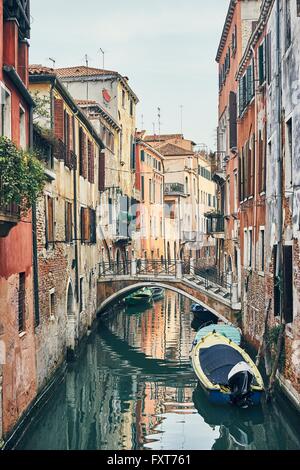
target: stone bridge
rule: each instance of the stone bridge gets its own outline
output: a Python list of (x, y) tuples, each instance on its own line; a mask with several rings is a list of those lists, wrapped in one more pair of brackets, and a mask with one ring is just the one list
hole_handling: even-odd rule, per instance
[(104, 263), (99, 266), (99, 276), (97, 290), (97, 310), (98, 314), (108, 309), (110, 304), (134, 291), (146, 286), (150, 287), (153, 286), (160, 287), (174, 291), (206, 307), (217, 316), (221, 319), (229, 321), (233, 323), (237, 323), (240, 316), (240, 304), (237, 300), (237, 288), (234, 284), (222, 281), (220, 279), (200, 273), (194, 267), (193, 261), (191, 259), (187, 270), (185, 265), (180, 259), (173, 262), (167, 262), (159, 260), (144, 261), (139, 264), (134, 260), (125, 263), (120, 266), (115, 263)]

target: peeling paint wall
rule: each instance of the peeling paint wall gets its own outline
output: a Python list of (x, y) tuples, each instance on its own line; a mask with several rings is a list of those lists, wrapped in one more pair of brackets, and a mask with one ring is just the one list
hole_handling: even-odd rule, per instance
[[(267, 202), (266, 225), (266, 257), (267, 265), (266, 274), (267, 280), (266, 299), (272, 298), (274, 286), (274, 267), (272, 261), (272, 247), (277, 244), (279, 237), (278, 228), (278, 210), (282, 211), (283, 223), (283, 245), (291, 245), (293, 249), (293, 322), (286, 325), (285, 348), (285, 365), (281, 373), (281, 377), (286, 389), (289, 389), (299, 402), (300, 398), (300, 254), (299, 250), (300, 236), (300, 194), (299, 190), (300, 178), (300, 86), (299, 78), (300, 66), (300, 17), (297, 16), (296, 1), (291, 1), (291, 45), (287, 41), (287, 26), (284, 0), (280, 0), (279, 4), (280, 46), (280, 68), (281, 76), (280, 91), (277, 87), (276, 76), (277, 71), (276, 66), (277, 24), (278, 14), (275, 0), (268, 23), (268, 30), (272, 35), (272, 78), (267, 97), (268, 129), (269, 151), (267, 161)], [(282, 156), (282, 189), (283, 197), (282, 206), (278, 208), (278, 190), (276, 185), (278, 174), (278, 157)], [(288, 122), (292, 122), (292, 150), (290, 152)], [(274, 314), (272, 309), (270, 326), (278, 324), (279, 319)], [(279, 100), (282, 91), (282, 110), (280, 118), (278, 113)], [(277, 146), (281, 135), (281, 147)]]

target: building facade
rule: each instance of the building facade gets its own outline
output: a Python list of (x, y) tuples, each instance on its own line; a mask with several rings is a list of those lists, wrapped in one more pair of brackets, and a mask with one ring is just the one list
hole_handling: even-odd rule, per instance
[(35, 149), (45, 161), (45, 172), (47, 180), (42, 197), (38, 201), (36, 219), (38, 272), (39, 288), (39, 323), (36, 329), (37, 380), (38, 390), (42, 388), (65, 359), (67, 352), (72, 353), (75, 349), (78, 342), (91, 326), (96, 314), (96, 281), (99, 268), (101, 248), (99, 232), (99, 216), (100, 194), (104, 176), (101, 172), (104, 146), (98, 134), (86, 116), (74, 101), (58, 78), (54, 70), (39, 66), (30, 66), (30, 92), (45, 105), (44, 113), (37, 109), (35, 115)]
[[(139, 199), (139, 193), (136, 192), (135, 183), (135, 147), (134, 143), (136, 126), (136, 105), (138, 102), (138, 98), (128, 84), (128, 78), (121, 75), (117, 72), (87, 67), (80, 66), (60, 69), (55, 70), (66, 87), (73, 97), (79, 100), (93, 100), (98, 104), (112, 117), (119, 127), (118, 140), (114, 149), (114, 157), (118, 167), (118, 185), (115, 191), (119, 191), (120, 208), (116, 207), (112, 209), (117, 213), (119, 211), (122, 219), (120, 233), (117, 238), (117, 246), (112, 246), (113, 251), (114, 261), (120, 258), (124, 261), (134, 252), (138, 250), (138, 246), (135, 246), (135, 238), (129, 228), (130, 223), (131, 205), (135, 205), (135, 201)], [(110, 169), (107, 163), (104, 164), (107, 171)]]
[(239, 162), (237, 146), (237, 119), (238, 85), (236, 79), (236, 73), (252, 32), (260, 13), (261, 0), (231, 0), (229, 6), (217, 53), (216, 60), (219, 66), (219, 86), (218, 127), (217, 135), (218, 147), (214, 164), (214, 178), (218, 185), (218, 210), (216, 216), (211, 218), (212, 232), (218, 233), (217, 250), (217, 263), (220, 271), (227, 274), (238, 286), (238, 292), (239, 298), (241, 293), (241, 255), (239, 239), (240, 230), (239, 215), (238, 184)]
[[(35, 396), (36, 384), (35, 343), (34, 335), (35, 321), (33, 291), (33, 282), (34, 274), (32, 245), (33, 247), (31, 211), (25, 217), (15, 204), (3, 205), (0, 198), (0, 303), (1, 307), (0, 318), (0, 448), (3, 435), (7, 436), (21, 417)], [(0, 138), (5, 137), (13, 141), (16, 146), (25, 149), (31, 146), (31, 113), (33, 101), (27, 90), (28, 80), (28, 55), (30, 31), (30, 2), (22, 0), (20, 2), (1, 0), (0, 6)]]
[(136, 159), (140, 162), (138, 174), (140, 181), (138, 185), (140, 187), (141, 201), (138, 210), (138, 224), (140, 243), (140, 255), (143, 259), (152, 260), (164, 260), (166, 247), (165, 240), (164, 213), (164, 157), (156, 150), (147, 143), (143, 141), (142, 135), (136, 139)]

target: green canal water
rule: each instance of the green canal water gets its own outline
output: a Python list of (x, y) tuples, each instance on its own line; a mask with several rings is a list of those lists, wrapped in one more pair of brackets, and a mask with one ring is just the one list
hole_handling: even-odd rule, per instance
[(190, 300), (167, 290), (163, 299), (143, 310), (115, 306), (113, 310), (104, 315), (82, 350), (79, 359), (70, 366), (63, 382), (56, 391), (54, 396), (35, 419), (18, 445), (18, 449), (103, 449), (107, 450), (138, 449), (170, 450), (213, 449), (300, 449), (300, 428), (298, 418), (285, 400), (278, 396), (272, 404), (263, 403), (261, 407), (245, 410), (239, 410), (232, 407), (216, 407), (209, 404), (205, 395), (198, 385), (189, 360), (190, 348), (197, 326), (190, 311)]

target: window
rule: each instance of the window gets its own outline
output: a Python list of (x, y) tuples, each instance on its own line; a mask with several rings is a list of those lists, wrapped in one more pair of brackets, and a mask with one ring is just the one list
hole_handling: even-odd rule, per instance
[(281, 293), (280, 282), (280, 278), (277, 274), (277, 258), (278, 246), (274, 244), (273, 248), (273, 252), (272, 256), (273, 262), (273, 280), (274, 278), (273, 285), (273, 292), (274, 306), (273, 304), (274, 312), (274, 316), (280, 316), (281, 312)]
[(145, 160), (145, 151), (143, 150), (141, 150), (141, 161), (144, 162)]
[(130, 141), (130, 156), (131, 154), (130, 163), (130, 168), (133, 170), (135, 170), (136, 166), (135, 157), (135, 140), (133, 136), (131, 136)]
[(126, 91), (122, 90), (122, 107), (125, 108), (125, 92)]
[(109, 218), (108, 222), (110, 226), (113, 222), (113, 202), (112, 198), (108, 198), (108, 206), (109, 214)]
[(291, 5), (290, 0), (286, 0), (285, 3), (285, 44), (286, 50), (290, 47), (291, 43), (292, 36), (291, 33)]
[(157, 202), (156, 201), (156, 184), (154, 179), (153, 181), (153, 203)]
[(92, 244), (96, 244), (96, 212), (94, 209), (90, 208), (89, 207), (89, 212), (90, 230), (90, 243)]
[(106, 153), (103, 152), (99, 153), (99, 157), (98, 174), (98, 188), (99, 192), (101, 192), (105, 191), (105, 154)]
[(236, 148), (237, 146), (237, 94), (231, 91), (229, 95), (229, 133), (230, 149)]
[(271, 82), (272, 74), (272, 39), (271, 32), (267, 34), (266, 39), (266, 75), (268, 86)]
[(291, 187), (293, 183), (293, 130), (292, 117), (286, 124), (286, 130), (287, 134), (286, 143), (286, 156), (285, 160), (286, 164), (285, 172), (286, 178), (286, 185), (287, 187)]
[(244, 267), (246, 268), (248, 265), (248, 232), (246, 228), (244, 231)]
[(175, 219), (175, 203), (174, 201), (170, 201), (165, 203), (165, 216), (166, 218)]
[(55, 290), (56, 289), (51, 289), (49, 293), (49, 309), (50, 317), (56, 316), (55, 315), (56, 305)]
[(90, 240), (90, 224), (89, 217), (90, 213), (89, 212), (89, 208), (87, 208), (81, 207), (81, 241), (82, 243), (91, 241)]
[(296, 0), (297, 15), (297, 17), (300, 17), (300, 0)]
[(152, 202), (152, 181), (153, 180), (149, 179), (149, 202)]
[(252, 245), (253, 241), (252, 236), (252, 229), (249, 229), (249, 234), (248, 238), (249, 242), (248, 257), (248, 266), (251, 267), (252, 267)]
[(46, 246), (47, 248), (49, 244), (53, 244), (54, 242), (54, 226), (55, 228), (54, 221), (54, 200), (55, 199), (50, 196), (46, 196), (46, 202), (45, 200), (46, 208), (45, 214), (46, 232)]
[(259, 152), (258, 161), (259, 168), (258, 175), (258, 192), (261, 193), (265, 191), (266, 187), (266, 148), (267, 150), (266, 143), (266, 125), (265, 123), (263, 131), (259, 130), (258, 143), (258, 148)]
[(266, 43), (264, 40), (261, 45), (260, 44), (258, 52), (259, 68), (259, 84), (260, 86), (263, 85), (266, 79)]
[(67, 243), (69, 243), (73, 241), (73, 228), (72, 224), (73, 216), (72, 218), (73, 212), (73, 208), (72, 203), (68, 202), (66, 202), (65, 205), (65, 238)]
[(185, 181), (185, 194), (188, 194), (189, 192), (189, 191), (188, 176), (187, 178), (186, 176)]
[(94, 144), (89, 139), (88, 142), (88, 181), (93, 184), (95, 179), (94, 176)]
[(248, 67), (246, 70), (245, 74), (243, 76), (239, 81), (239, 115), (240, 117), (252, 99), (254, 95), (254, 66), (253, 61)]
[(228, 178), (226, 182), (226, 215), (230, 215), (230, 179)]
[(288, 245), (283, 247), (283, 316), (287, 324), (293, 322), (293, 245)]
[(79, 133), (79, 174), (85, 178), (87, 177), (87, 165), (86, 146), (86, 137), (84, 132), (82, 128), (80, 126)]
[(237, 47), (237, 25), (235, 25), (232, 33), (232, 42), (231, 46), (232, 50), (232, 56), (234, 57), (236, 53)]
[(141, 176), (141, 198), (143, 202), (145, 198), (145, 187), (144, 176)]
[(0, 134), (1, 136), (5, 136), (9, 138), (11, 138), (11, 96), (9, 91), (5, 88), (1, 86), (0, 89), (0, 108), (1, 106), (0, 113)]
[(19, 274), (19, 278), (18, 299), (18, 323), (19, 333), (23, 332), (25, 329), (25, 312), (26, 308), (25, 303), (25, 272), (23, 272)]
[(130, 99), (130, 115), (133, 116), (133, 101), (134, 100)]
[(261, 227), (260, 229), (259, 236), (259, 252), (260, 260), (259, 265), (260, 271), (264, 272), (265, 266), (265, 247), (264, 249), (265, 241), (265, 229)]
[(80, 313), (83, 312), (84, 308), (84, 278), (82, 277), (80, 278), (79, 301), (79, 307)]
[(20, 121), (19, 125), (20, 129), (20, 147), (24, 149), (26, 148), (26, 121), (25, 116), (26, 116), (24, 108), (21, 106), (20, 105), (19, 112), (19, 117)]
[[(237, 172), (235, 172), (234, 175), (234, 195), (233, 193), (234, 201), (234, 213), (237, 213), (238, 207), (238, 200), (237, 202), (238, 197), (237, 195), (238, 181)], [(215, 206), (215, 200), (214, 202), (214, 208)]]

